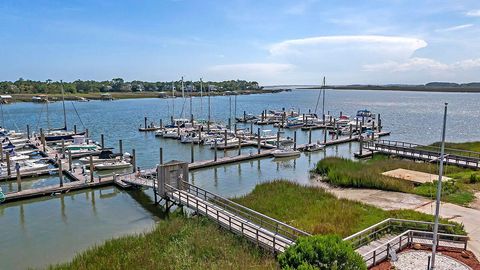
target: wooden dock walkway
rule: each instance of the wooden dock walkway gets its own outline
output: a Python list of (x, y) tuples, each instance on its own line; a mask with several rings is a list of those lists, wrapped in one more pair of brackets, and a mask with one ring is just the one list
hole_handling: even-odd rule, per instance
[[(427, 162), (438, 162), (440, 158), (440, 152), (436, 150), (433, 147), (398, 141), (378, 140), (364, 143), (363, 148), (372, 152), (376, 152), (389, 155), (393, 155), (408, 159), (419, 160)], [(480, 153), (455, 149), (446, 149), (446, 154), (444, 158), (444, 162), (450, 165), (454, 165), (466, 168), (476, 169), (480, 169)]]
[[(195, 212), (212, 220), (222, 227), (249, 240), (250, 241), (272, 252), (282, 252), (291, 245), (293, 245), (298, 236), (308, 236), (309, 234), (284, 223), (269, 217), (215, 194), (186, 182), (182, 182), (182, 189), (175, 188), (166, 184), (166, 199), (188, 207)], [(121, 180), (129, 184), (153, 189), (155, 178), (131, 177), (126, 177)]]

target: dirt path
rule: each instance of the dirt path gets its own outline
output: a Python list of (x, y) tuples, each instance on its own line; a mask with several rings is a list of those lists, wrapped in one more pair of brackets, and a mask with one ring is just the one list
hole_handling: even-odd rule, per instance
[[(339, 198), (344, 198), (361, 202), (375, 206), (385, 210), (406, 209), (412, 209), (421, 212), (433, 215), (435, 210), (434, 201), (424, 197), (412, 194), (404, 193), (369, 189), (335, 188), (317, 179), (312, 179), (312, 185), (321, 187), (329, 191), (334, 194)], [(469, 248), (479, 259), (480, 257), (480, 200), (478, 198), (475, 202), (477, 205), (477, 209), (464, 207), (448, 203), (442, 203), (440, 213), (441, 217), (455, 221), (464, 224), (466, 230), (470, 237)], [(480, 199), (480, 192), (475, 195)]]

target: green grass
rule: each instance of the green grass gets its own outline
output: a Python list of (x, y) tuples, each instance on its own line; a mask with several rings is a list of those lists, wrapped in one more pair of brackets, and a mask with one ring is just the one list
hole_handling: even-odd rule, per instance
[[(257, 185), (251, 193), (234, 199), (236, 202), (276, 219), (308, 232), (315, 234), (336, 234), (345, 237), (366, 228), (387, 218), (398, 218), (427, 221), (433, 221), (433, 216), (409, 210), (403, 210), (387, 211), (371, 206), (357, 202), (344, 199), (339, 199), (330, 193), (320, 188), (314, 187), (304, 186), (287, 181), (278, 180), (273, 182), (265, 183)], [(456, 226), (454, 233), (464, 233), (461, 226)]]
[[(446, 142), (445, 146), (447, 150), (448, 151), (445, 152), (449, 152), (448, 150), (454, 150), (454, 149), (470, 151), (479, 152), (480, 154), (480, 141), (475, 141), (471, 142), (467, 142), (457, 143)], [(428, 145), (437, 148), (435, 149), (440, 149), (441, 143), (442, 142), (437, 142), (430, 145)]]
[(50, 267), (49, 269), (184, 269), (278, 269), (278, 264), (272, 255), (264, 252), (250, 243), (229, 232), (223, 230), (205, 218), (200, 217), (188, 218), (176, 214), (165, 220), (159, 222), (154, 231), (138, 235), (126, 236), (116, 239), (110, 240), (99, 246), (94, 247), (77, 255), (71, 262)]
[[(328, 157), (318, 162), (316, 167), (311, 171), (322, 176), (323, 180), (335, 186), (343, 187), (366, 188), (377, 189), (415, 194), (431, 198), (435, 198), (437, 182), (417, 185), (410, 181), (389, 177), (381, 174), (384, 172), (400, 168), (435, 174), (439, 173), (437, 165), (428, 163), (421, 163), (405, 160), (390, 158), (380, 155), (376, 155), (368, 161), (356, 161), (334, 157)], [(475, 199), (473, 192), (480, 189), (480, 172), (461, 168), (454, 166), (445, 166), (445, 174), (454, 179), (451, 181), (444, 181), (442, 189), (442, 200), (460, 205), (467, 205)], [(471, 179), (472, 175), (478, 175), (478, 181), (474, 184)]]

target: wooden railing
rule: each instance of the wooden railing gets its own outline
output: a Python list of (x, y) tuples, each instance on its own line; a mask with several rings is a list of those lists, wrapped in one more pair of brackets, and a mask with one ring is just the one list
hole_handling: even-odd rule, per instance
[(301, 235), (308, 235), (308, 234), (293, 227), (234, 203), (219, 196), (185, 182), (187, 190), (183, 190), (177, 189), (169, 185), (165, 186), (170, 198), (180, 204), (186, 205), (193, 210), (215, 221), (221, 226), (244, 237), (262, 247), (273, 252), (282, 252), (296, 241), (291, 238)]
[[(352, 235), (345, 238), (344, 237), (344, 241), (349, 241), (355, 249), (368, 244), (373, 241), (382, 237), (387, 234), (404, 232), (404, 231), (413, 229), (418, 230), (433, 231), (433, 227), (434, 223), (430, 222), (410, 220), (389, 218)], [(439, 231), (445, 233), (454, 233), (454, 224), (439, 224)]]
[[(420, 159), (435, 161), (439, 159), (440, 155), (440, 149), (434, 146), (428, 146), (399, 141), (381, 140), (372, 141), (364, 142), (364, 147), (374, 151), (385, 152), (409, 158)], [(471, 151), (446, 148), (445, 151), (445, 161), (449, 164), (476, 168), (480, 168), (480, 153)]]
[[(362, 255), (368, 267), (373, 266), (389, 258), (390, 252), (394, 251), (397, 252), (416, 243), (419, 243), (423, 245), (432, 245), (433, 237), (433, 232), (411, 230), (407, 230), (389, 241), (370, 251)], [(466, 250), (468, 241), (468, 236), (449, 234), (439, 233), (438, 235), (437, 242), (439, 246), (456, 248), (460, 248)]]

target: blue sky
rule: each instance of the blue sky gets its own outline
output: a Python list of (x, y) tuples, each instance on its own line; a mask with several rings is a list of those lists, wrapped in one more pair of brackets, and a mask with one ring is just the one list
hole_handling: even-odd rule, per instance
[(480, 81), (480, 1), (405, 0), (362, 1), (278, 0), (234, 0), (230, 1), (188, 0), (68, 0), (1, 0), (0, 8), (0, 80), (15, 80), (21, 77), (42, 81), (48, 79), (69, 81), (79, 79), (108, 80), (115, 77), (121, 77), (127, 80), (167, 81), (179, 78), (213, 80), (240, 79), (256, 80), (263, 84), (316, 84), (326, 75), (328, 83), (340, 84), (355, 83), (423, 83), (431, 81), (452, 81), (459, 82)]

